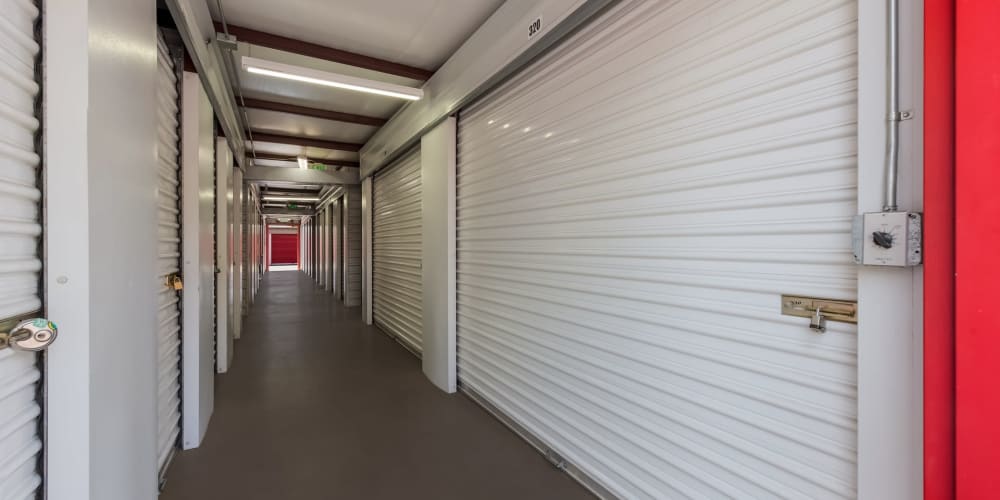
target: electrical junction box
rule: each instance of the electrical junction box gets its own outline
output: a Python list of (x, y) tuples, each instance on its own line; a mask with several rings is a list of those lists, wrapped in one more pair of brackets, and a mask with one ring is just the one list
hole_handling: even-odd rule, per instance
[(853, 248), (855, 261), (861, 265), (903, 267), (920, 265), (922, 261), (922, 214), (910, 212), (877, 212), (855, 216), (853, 224)]

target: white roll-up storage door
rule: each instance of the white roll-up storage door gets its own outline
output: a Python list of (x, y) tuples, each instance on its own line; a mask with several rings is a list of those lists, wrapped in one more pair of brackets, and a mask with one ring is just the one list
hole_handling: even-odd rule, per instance
[(604, 490), (624, 498), (850, 498), (856, 496), (857, 382), (855, 325), (831, 322), (825, 335), (811, 332), (805, 319), (780, 315), (781, 293), (856, 300), (856, 270), (852, 262), (850, 220), (856, 209), (856, 135), (857, 21), (855, 1), (652, 2), (623, 1), (460, 114), (457, 187), (458, 285), (458, 371), (461, 384), (492, 404)]
[(345, 233), (342, 239), (344, 264), (346, 268), (344, 272), (344, 302), (346, 306), (361, 306), (361, 291), (362, 266), (361, 253), (362, 249), (361, 240), (361, 193), (360, 186), (347, 186), (345, 190), (343, 209), (343, 221), (342, 226)]
[(418, 353), (422, 352), (422, 199), (420, 152), (417, 148), (375, 177), (373, 187), (373, 318), (377, 325)]
[(179, 126), (178, 105), (179, 97), (175, 64), (162, 37), (158, 35), (157, 121), (158, 125), (157, 162), (158, 181), (157, 190), (158, 255), (155, 282), (158, 300), (157, 334), (158, 356), (158, 463), (161, 475), (172, 456), (180, 430), (180, 312), (178, 291), (167, 284), (169, 276), (180, 273), (180, 255), (179, 164)]
[[(3, 13), (0, 23), (0, 261), (0, 321), (38, 313), (42, 308), (39, 285), (42, 264), (39, 255), (39, 240), (41, 233), (39, 174), (40, 159), (34, 142), (39, 126), (35, 104), (39, 89), (35, 76), (35, 65), (39, 50), (34, 28), (40, 14), (33, 2), (26, 0), (0, 0), (0, 9)], [(0, 499), (35, 499), (41, 480), (38, 466), (42, 443), (39, 428), (40, 411), (38, 388), (40, 373), (37, 354), (3, 349), (0, 353), (0, 378), (5, 381), (0, 390), (0, 464), (2, 472), (0, 483)]]

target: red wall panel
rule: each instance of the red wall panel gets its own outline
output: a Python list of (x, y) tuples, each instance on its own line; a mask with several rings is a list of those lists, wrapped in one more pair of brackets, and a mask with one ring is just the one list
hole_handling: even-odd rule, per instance
[(959, 499), (997, 498), (1000, 491), (1000, 370), (1000, 241), (1000, 28), (1000, 0), (958, 0), (956, 4), (955, 55), (955, 324), (955, 352), (956, 492)]

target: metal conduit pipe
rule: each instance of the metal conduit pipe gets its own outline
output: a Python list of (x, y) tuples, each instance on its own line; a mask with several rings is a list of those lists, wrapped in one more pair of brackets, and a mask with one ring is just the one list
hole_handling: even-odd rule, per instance
[(897, 196), (899, 163), (899, 124), (903, 117), (900, 111), (899, 96), (899, 61), (900, 57), (899, 42), (899, 0), (888, 0), (887, 82), (888, 86), (887, 92), (888, 108), (887, 135), (883, 207), (884, 212), (894, 212), (898, 210)]

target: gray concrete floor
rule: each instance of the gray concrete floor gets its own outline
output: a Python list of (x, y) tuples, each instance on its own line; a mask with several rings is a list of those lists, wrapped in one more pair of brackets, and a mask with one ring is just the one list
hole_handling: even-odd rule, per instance
[(161, 499), (269, 499), (590, 499), (590, 494), (468, 398), (460, 394), (447, 395), (435, 388), (422, 374), (419, 360), (391, 339), (360, 321), (360, 309), (340, 307), (331, 295), (319, 291), (303, 272), (268, 272), (257, 300), (244, 322), (243, 337), (237, 343), (234, 367), (216, 380), (215, 409), (202, 447), (179, 453), (172, 463)]

